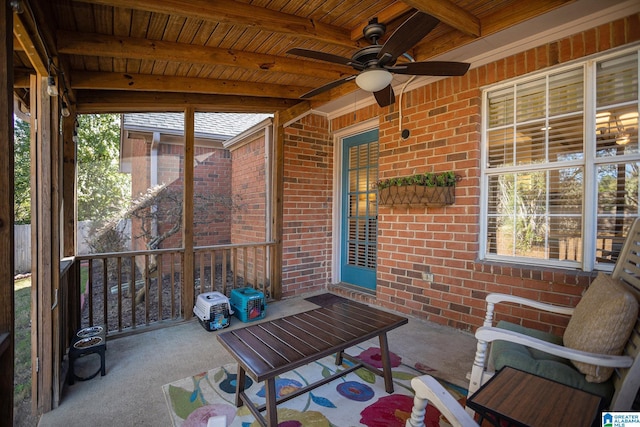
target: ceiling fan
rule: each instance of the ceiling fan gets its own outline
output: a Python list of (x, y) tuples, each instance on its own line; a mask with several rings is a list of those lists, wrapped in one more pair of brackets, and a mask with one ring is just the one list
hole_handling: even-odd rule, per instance
[(440, 21), (431, 15), (418, 11), (401, 24), (383, 45), (377, 44), (387, 29), (384, 24), (378, 23), (377, 18), (372, 19), (363, 30), (364, 37), (372, 45), (359, 49), (349, 58), (324, 52), (300, 48), (293, 48), (286, 52), (290, 54), (337, 64), (350, 66), (361, 72), (356, 76), (349, 76), (336, 80), (302, 95), (301, 99), (307, 99), (354, 79), (359, 87), (364, 90), (373, 93), (379, 105), (385, 107), (395, 102), (395, 96), (391, 84), (393, 74), (400, 74), (422, 76), (457, 76), (464, 75), (471, 64), (459, 62), (439, 61), (409, 62), (396, 64), (397, 59), (432, 31)]

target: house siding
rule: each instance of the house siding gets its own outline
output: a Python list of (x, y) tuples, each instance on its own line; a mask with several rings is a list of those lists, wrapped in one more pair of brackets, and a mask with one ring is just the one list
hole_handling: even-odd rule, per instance
[[(337, 292), (349, 293), (368, 302), (430, 321), (464, 330), (474, 330), (482, 324), (486, 307), (484, 299), (488, 293), (499, 292), (521, 296), (545, 302), (574, 306), (596, 273), (546, 268), (537, 268), (478, 260), (479, 242), (481, 107), (481, 87), (540, 70), (640, 40), (640, 15), (636, 14), (499, 60), (470, 70), (465, 76), (445, 79), (403, 94), (402, 129), (409, 129), (412, 135), (406, 140), (401, 139), (397, 104), (383, 109), (374, 105), (334, 118), (327, 127), (317, 116), (308, 116), (286, 129), (284, 251), (283, 295), (289, 295), (301, 288), (312, 290), (330, 282), (331, 204), (331, 142), (326, 130), (338, 131), (370, 118), (379, 117), (380, 143), (379, 176), (385, 178), (426, 171), (453, 170), (462, 177), (456, 188), (456, 204), (444, 207), (403, 208), (379, 206), (378, 264), (376, 297), (350, 292), (340, 287), (331, 287)], [(569, 319), (514, 306), (497, 308), (496, 317), (561, 335)], [(433, 281), (425, 281), (423, 272), (433, 274)]]

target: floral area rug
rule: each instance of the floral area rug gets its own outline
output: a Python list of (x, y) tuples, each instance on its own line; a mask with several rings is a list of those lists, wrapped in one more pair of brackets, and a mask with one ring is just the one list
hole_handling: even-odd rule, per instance
[[(394, 394), (385, 393), (384, 379), (363, 368), (357, 370), (277, 406), (279, 427), (317, 426), (338, 427), (365, 426), (370, 427), (403, 427), (410, 416), (413, 403), (413, 393), (410, 383), (411, 378), (427, 373), (436, 377), (438, 373), (423, 364), (405, 365), (399, 355), (390, 353), (393, 368)], [(237, 364), (230, 364), (162, 386), (174, 426), (179, 427), (206, 427), (209, 419), (226, 420), (226, 426), (251, 427), (259, 425), (246, 407), (234, 407)], [(335, 357), (327, 357), (276, 377), (276, 390), (278, 397), (286, 395), (350, 366), (351, 362), (344, 360), (343, 365), (335, 366)], [(365, 348), (353, 347), (347, 352), (377, 367), (381, 367), (380, 349), (376, 347)], [(262, 405), (265, 401), (264, 383), (256, 383), (247, 376), (247, 394), (254, 403)], [(426, 427), (443, 427), (449, 425), (434, 406), (428, 405), (425, 423)], [(463, 406), (468, 391), (454, 385), (440, 381)]]

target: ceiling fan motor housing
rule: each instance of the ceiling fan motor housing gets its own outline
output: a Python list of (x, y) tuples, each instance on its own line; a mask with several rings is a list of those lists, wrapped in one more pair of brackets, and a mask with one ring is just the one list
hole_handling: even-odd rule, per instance
[(386, 30), (386, 25), (379, 23), (377, 18), (372, 18), (374, 19), (370, 20), (368, 25), (364, 27), (363, 32), (365, 39), (369, 42), (373, 44), (377, 44), (377, 42), (384, 34)]

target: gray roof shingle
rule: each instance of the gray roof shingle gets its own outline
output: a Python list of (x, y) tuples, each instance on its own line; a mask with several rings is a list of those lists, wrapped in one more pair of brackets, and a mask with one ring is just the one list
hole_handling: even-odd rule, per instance
[[(251, 114), (229, 113), (201, 113), (195, 112), (195, 130), (196, 136), (200, 137), (225, 140), (232, 138), (273, 115), (269, 114)], [(182, 134), (184, 127), (184, 115), (181, 113), (132, 113), (123, 115), (123, 127), (128, 130), (149, 131), (159, 131), (172, 134)]]

